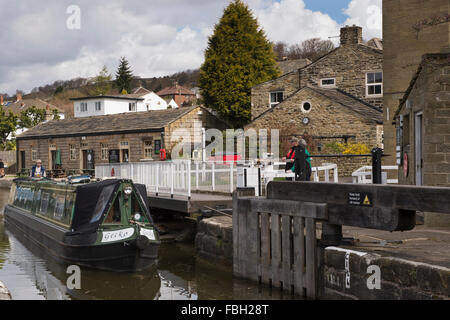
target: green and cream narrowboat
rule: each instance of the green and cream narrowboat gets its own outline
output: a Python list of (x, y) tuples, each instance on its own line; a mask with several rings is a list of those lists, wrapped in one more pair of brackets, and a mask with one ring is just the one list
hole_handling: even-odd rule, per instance
[(5, 224), (8, 229), (25, 237), (46, 250), (57, 259), (65, 263), (105, 270), (123, 272), (141, 271), (156, 263), (160, 242), (159, 235), (151, 217), (147, 200), (146, 189), (144, 185), (133, 184), (131, 180), (114, 179), (82, 184), (61, 183), (50, 180), (16, 179), (10, 192), (9, 201), (5, 208)]

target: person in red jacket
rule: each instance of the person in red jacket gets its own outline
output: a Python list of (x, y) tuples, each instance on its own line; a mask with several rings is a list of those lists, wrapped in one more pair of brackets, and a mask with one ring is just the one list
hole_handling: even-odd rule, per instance
[(290, 148), (286, 156), (282, 158), (282, 161), (286, 161), (285, 171), (289, 171), (292, 167), (294, 164), (295, 153), (295, 149), (298, 145), (299, 139), (296, 137), (291, 137), (289, 141), (289, 144)]

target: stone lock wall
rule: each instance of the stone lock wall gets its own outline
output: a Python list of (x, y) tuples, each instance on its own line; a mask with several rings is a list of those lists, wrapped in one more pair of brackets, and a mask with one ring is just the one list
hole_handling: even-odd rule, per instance
[(233, 242), (232, 219), (231, 217), (223, 216), (214, 216), (214, 217), (202, 219), (198, 224), (197, 233), (195, 240), (195, 246), (199, 257), (212, 263), (217, 263), (231, 266), (233, 257)]
[[(321, 290), (320, 299), (356, 300), (360, 299), (369, 300), (418, 300), (447, 299), (450, 295), (450, 269), (391, 257), (383, 257), (376, 254), (331, 247), (322, 250), (323, 254), (323, 263), (319, 273), (320, 277), (319, 287)], [(375, 268), (379, 268), (379, 286), (376, 286)]]

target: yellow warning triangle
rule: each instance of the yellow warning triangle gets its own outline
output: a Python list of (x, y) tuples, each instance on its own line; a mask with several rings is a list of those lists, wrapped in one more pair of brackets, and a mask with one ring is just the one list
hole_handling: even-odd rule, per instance
[(367, 194), (364, 200), (363, 204), (368, 205), (370, 205), (370, 202), (368, 197)]

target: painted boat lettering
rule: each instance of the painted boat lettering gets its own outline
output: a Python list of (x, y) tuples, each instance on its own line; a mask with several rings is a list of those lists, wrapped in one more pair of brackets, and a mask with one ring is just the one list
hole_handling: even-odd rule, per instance
[(146, 229), (140, 229), (140, 234), (145, 236), (151, 240), (156, 240), (154, 232), (154, 230)]
[(102, 235), (102, 243), (106, 242), (110, 242), (127, 239), (128, 238), (134, 235), (134, 228), (126, 228), (128, 229), (124, 229), (115, 231), (111, 231), (103, 232)]

